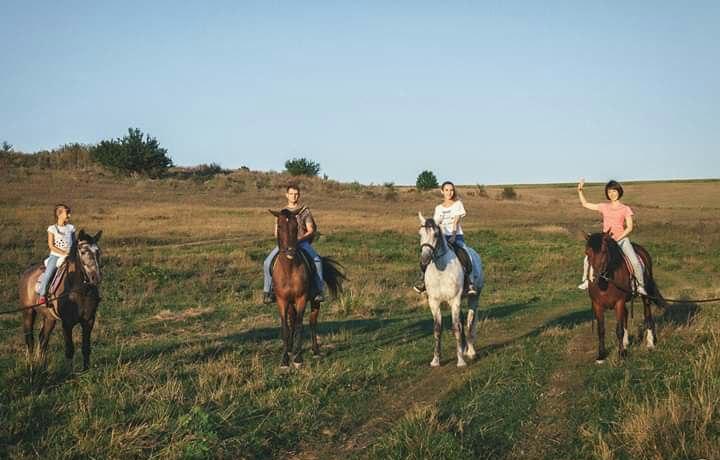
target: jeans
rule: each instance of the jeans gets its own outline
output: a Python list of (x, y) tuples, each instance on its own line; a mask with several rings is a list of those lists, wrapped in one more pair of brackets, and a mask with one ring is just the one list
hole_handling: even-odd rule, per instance
[[(324, 291), (324, 281), (322, 277), (322, 260), (318, 253), (313, 248), (308, 241), (304, 241), (298, 244), (298, 249), (302, 249), (309, 255), (316, 267), (315, 285), (319, 292)], [(263, 265), (264, 271), (264, 282), (263, 291), (269, 293), (272, 288), (271, 264), (274, 257), (279, 252), (279, 248), (276, 246), (265, 260)]]
[(620, 247), (625, 255), (629, 260), (633, 268), (635, 278), (636, 278), (639, 286), (644, 288), (644, 275), (642, 266), (629, 238), (626, 237), (617, 242)]
[(57, 264), (59, 257), (55, 255), (51, 254), (47, 260), (47, 265), (44, 273), (43, 273), (41, 282), (38, 294), (43, 296), (47, 294), (48, 286), (54, 275), (57, 270)]

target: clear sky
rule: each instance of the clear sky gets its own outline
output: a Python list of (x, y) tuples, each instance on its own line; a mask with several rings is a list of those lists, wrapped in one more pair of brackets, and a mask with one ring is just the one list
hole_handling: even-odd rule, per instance
[(180, 2), (176, 1), (0, 1), (0, 138), (28, 152), (72, 142), (92, 143), (124, 135), (129, 127), (137, 127), (157, 138), (179, 166), (215, 162), (232, 169), (243, 165), (260, 170), (282, 170), (285, 159), (302, 156), (320, 162), (323, 173), (342, 181), (413, 183), (421, 170), (432, 169), (439, 178), (467, 184), (570, 182), (583, 175), (589, 180), (695, 178), (720, 178), (720, 3), (716, 1), (397, 1)]

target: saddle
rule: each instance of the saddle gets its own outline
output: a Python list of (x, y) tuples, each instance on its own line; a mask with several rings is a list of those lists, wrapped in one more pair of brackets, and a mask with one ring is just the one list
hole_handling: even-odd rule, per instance
[[(310, 275), (310, 295), (314, 297), (317, 293), (317, 289), (316, 284), (314, 280), (317, 275), (317, 270), (315, 265), (312, 259), (304, 249), (298, 247), (298, 252), (301, 256), (301, 260), (308, 271)], [(271, 262), (271, 273), (275, 266), (280, 253), (278, 252), (274, 257)]]
[[(632, 265), (629, 258), (623, 253), (622, 254), (625, 265), (630, 275), (631, 279), (632, 288), (633, 292), (637, 292), (637, 288), (638, 282), (638, 274), (635, 273)], [(642, 273), (639, 276), (644, 276), (645, 268), (645, 264), (641, 257), (638, 256), (638, 260), (642, 269)]]

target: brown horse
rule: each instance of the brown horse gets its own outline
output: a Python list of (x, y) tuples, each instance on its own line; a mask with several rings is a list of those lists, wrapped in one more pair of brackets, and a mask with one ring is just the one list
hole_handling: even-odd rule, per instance
[[(92, 237), (81, 230), (66, 260), (67, 267), (57, 291), (48, 297), (49, 306), (38, 306), (34, 308), (26, 308), (23, 313), (23, 325), (28, 355), (31, 358), (34, 347), (34, 323), (38, 312), (44, 319), (39, 335), (39, 346), (37, 352), (43, 363), (46, 356), (50, 335), (58, 321), (50, 307), (54, 305), (62, 325), (65, 339), (65, 357), (71, 361), (75, 353), (72, 338), (72, 329), (79, 323), (82, 329), (83, 370), (89, 369), (90, 338), (100, 297), (98, 286), (101, 280), (100, 263), (100, 249), (98, 245), (102, 230)], [(37, 303), (38, 297), (35, 289), (37, 281), (43, 270), (42, 265), (35, 265), (26, 270), (21, 277), (19, 285), (20, 307), (29, 307)]]
[[(286, 369), (289, 365), (289, 352), (293, 353), (293, 366), (297, 368), (302, 366), (303, 317), (307, 305), (311, 303), (310, 323), (312, 338), (313, 357), (320, 357), (320, 352), (317, 337), (317, 321), (320, 305), (312, 301), (312, 292), (313, 276), (299, 251), (297, 238), (298, 234), (298, 223), (294, 212), (284, 209), (280, 212), (269, 210), (277, 219), (277, 240), (279, 252), (276, 261), (271, 269), (272, 277), (281, 323), (283, 343), (283, 352), (280, 366)], [(333, 297), (342, 290), (342, 282), (346, 279), (344, 274), (340, 271), (338, 263), (327, 257), (322, 257), (323, 277)]]
[[(626, 349), (629, 343), (627, 327), (628, 312), (626, 306), (627, 302), (632, 300), (634, 280), (625, 262), (622, 250), (609, 233), (595, 233), (586, 235), (585, 253), (594, 273), (588, 289), (595, 318), (598, 323), (598, 332), (599, 346), (597, 362), (602, 363), (607, 356), (605, 348), (605, 337), (604, 314), (605, 309), (614, 309), (617, 322), (616, 331), (620, 356), (624, 358), (627, 353)], [(651, 309), (651, 301), (662, 308), (666, 305), (652, 275), (652, 261), (648, 252), (641, 246), (633, 243), (634, 248), (645, 267), (644, 273), (634, 276), (644, 276), (645, 285), (648, 296), (641, 295), (644, 308), (644, 323), (646, 346), (653, 349), (656, 339), (656, 328)]]

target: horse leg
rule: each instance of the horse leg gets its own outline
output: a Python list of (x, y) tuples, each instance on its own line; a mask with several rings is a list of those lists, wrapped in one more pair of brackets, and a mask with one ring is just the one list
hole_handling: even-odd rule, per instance
[(468, 310), (466, 322), (466, 336), (467, 340), (466, 345), (466, 356), (470, 359), (474, 359), (476, 356), (476, 352), (474, 348), (474, 344), (476, 340), (477, 332), (477, 319), (478, 295), (469, 296), (468, 301)]
[(430, 364), (432, 368), (440, 366), (441, 343), (442, 321), (442, 316), (440, 308), (440, 303), (437, 299), (429, 298), (429, 304), (433, 317), (434, 322), (433, 331), (435, 341), (434, 354), (433, 359)]
[(288, 325), (288, 316), (287, 311), (288, 307), (287, 302), (285, 299), (278, 297), (277, 302), (279, 313), (281, 321), (281, 327), (283, 343), (283, 349), (281, 361), (281, 368), (288, 368), (289, 364), (288, 345), (290, 331)]
[(73, 327), (67, 323), (63, 323), (63, 332), (65, 344), (65, 355), (66, 359), (71, 363), (74, 356), (75, 350), (72, 337), (72, 333)]
[(39, 334), (39, 358), (45, 362), (50, 336), (56, 324), (56, 320), (46, 315), (43, 320), (43, 324), (41, 330)]
[(594, 315), (597, 322), (598, 328), (598, 355), (596, 361), (598, 363), (603, 363), (607, 356), (605, 345), (605, 334), (604, 311), (601, 306), (594, 303), (593, 306)]
[(615, 314), (617, 323), (616, 326), (616, 334), (618, 341), (619, 353), (620, 357), (625, 358), (627, 354), (627, 347), (629, 344), (629, 338), (627, 328), (627, 313), (624, 300), (619, 300), (615, 306)]
[(24, 335), (26, 346), (27, 356), (28, 360), (31, 360), (35, 345), (34, 336), (34, 324), (36, 317), (37, 313), (34, 309), (24, 310), (23, 317), (23, 327)]
[(295, 334), (296, 324), (296, 311), (294, 305), (288, 305), (286, 312), (288, 319), (288, 325), (289, 329), (288, 338), (288, 351), (292, 352), (294, 345)]
[(655, 330), (656, 326), (652, 314), (651, 301), (647, 297), (643, 296), (642, 300), (644, 305), (644, 317), (645, 331), (644, 331), (646, 343), (647, 348), (652, 349), (655, 345), (656, 334)]
[(314, 358), (320, 358), (320, 351), (317, 338), (317, 320), (319, 312), (319, 304), (313, 303), (311, 305), (311, 311), (309, 321), (311, 329), (312, 341), (312, 350)]
[(461, 297), (458, 295), (451, 303), (452, 328), (456, 341), (457, 367), (463, 367), (467, 365), (463, 357), (465, 350), (465, 343), (466, 341), (464, 337), (463, 328), (460, 317)]
[(94, 318), (89, 319), (81, 322), (82, 334), (82, 342), (83, 364), (83, 371), (87, 371), (89, 369), (90, 363), (91, 341), (90, 343), (91, 333), (94, 326)]
[(303, 361), (302, 352), (303, 354), (303, 319), (306, 306), (306, 299), (301, 299), (297, 304), (295, 311), (296, 311), (294, 329), (294, 343), (293, 352), (294, 356), (293, 361), (293, 365), (296, 369), (302, 367)]

